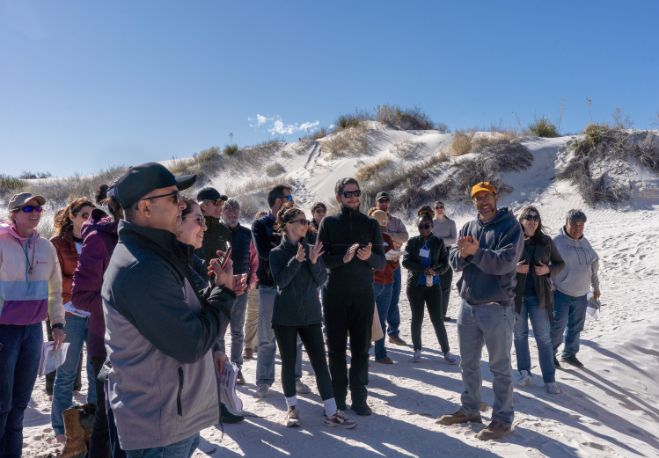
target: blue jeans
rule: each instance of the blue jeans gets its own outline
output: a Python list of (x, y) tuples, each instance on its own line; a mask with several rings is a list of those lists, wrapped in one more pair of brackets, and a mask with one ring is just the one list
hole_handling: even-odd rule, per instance
[[(393, 289), (393, 284), (385, 285), (374, 283), (373, 284), (374, 297), (379, 316), (380, 324), (384, 332), (386, 316), (387, 316), (390, 307)], [(387, 354), (385, 344), (385, 339), (384, 337), (375, 342), (375, 360), (381, 360), (387, 357)]]
[(228, 326), (231, 332), (231, 355), (230, 360), (240, 368), (243, 366), (243, 359), (242, 355), (244, 339), (244, 326), (248, 297), (248, 293), (246, 292), (240, 296), (237, 296), (231, 309), (230, 319), (223, 314), (221, 316), (220, 332), (217, 341), (220, 350), (225, 353), (225, 334)]
[[(394, 270), (394, 280), (390, 303), (388, 312), (386, 316), (386, 320), (388, 325), (387, 332), (388, 336), (398, 336), (400, 332), (399, 328), (400, 324), (400, 320), (399, 301), (401, 289), (401, 268), (399, 267)], [(379, 308), (377, 312), (380, 312)]]
[[(258, 329), (258, 337), (259, 343), (257, 357), (256, 380), (256, 385), (266, 385), (270, 386), (274, 383), (275, 371), (275, 363), (276, 341), (274, 331), (272, 327), (272, 320), (274, 308), (274, 301), (277, 294), (277, 289), (273, 287), (259, 286), (259, 306)], [(301, 362), (302, 358), (301, 351), (302, 342), (298, 337), (297, 359), (295, 368), (296, 378), (298, 379), (302, 376)]]
[[(63, 411), (73, 406), (73, 387), (77, 374), (82, 348), (87, 336), (88, 318), (68, 315), (66, 318), (65, 332), (66, 336), (65, 342), (70, 343), (67, 353), (65, 361), (57, 370), (53, 390), (53, 399), (51, 415), (51, 421), (55, 435), (60, 435), (64, 434)], [(88, 358), (87, 366), (88, 386), (88, 390), (87, 403), (96, 403), (95, 388), (95, 377), (93, 367), (91, 363), (91, 358)]]
[(492, 419), (497, 420), (507, 425), (511, 425), (514, 419), (511, 356), (511, 351), (514, 322), (514, 312), (513, 305), (503, 306), (497, 303), (490, 303), (478, 305), (472, 305), (463, 300), (458, 320), (458, 332), (461, 360), (460, 366), (464, 386), (464, 390), (461, 397), (463, 412), (469, 415), (480, 415), (480, 392), (482, 384), (482, 376), (480, 366), (483, 345), (486, 346), (489, 356), (489, 368), (493, 375), (493, 386), (494, 398)]
[(557, 290), (554, 293), (554, 317), (551, 329), (551, 337), (554, 355), (556, 353), (564, 338), (565, 343), (562, 354), (563, 358), (574, 356), (578, 353), (580, 344), (580, 334), (584, 326), (587, 307), (587, 295), (575, 297), (567, 295)]
[(43, 332), (41, 323), (23, 326), (0, 325), (0, 456), (9, 458), (20, 457), (22, 452), (23, 440), (23, 422), (24, 412), (28, 405), (37, 376), (39, 363), (43, 341)]
[(198, 446), (200, 437), (199, 433), (198, 433), (188, 438), (165, 447), (161, 447), (145, 449), (132, 450), (126, 451), (126, 458), (189, 458)]
[(528, 338), (529, 331), (528, 322), (530, 318), (538, 350), (540, 366), (544, 382), (547, 383), (555, 382), (555, 368), (553, 360), (553, 354), (552, 343), (550, 335), (550, 328), (551, 324), (548, 312), (546, 308), (540, 308), (538, 296), (525, 296), (521, 306), (520, 313), (516, 315), (515, 319), (514, 336), (514, 343), (516, 351), (518, 372), (524, 370), (531, 372), (531, 362)]

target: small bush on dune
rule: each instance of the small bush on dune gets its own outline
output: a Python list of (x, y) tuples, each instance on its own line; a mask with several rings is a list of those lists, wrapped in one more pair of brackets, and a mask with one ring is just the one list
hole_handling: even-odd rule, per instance
[(335, 123), (337, 131), (358, 127), (362, 124), (362, 121), (366, 121), (372, 118), (366, 112), (360, 111), (350, 114), (340, 115)]
[(22, 191), (27, 185), (26, 181), (22, 179), (3, 174), (0, 174), (0, 197), (11, 196)]
[(560, 136), (558, 129), (555, 124), (550, 121), (545, 117), (541, 117), (528, 126), (528, 129), (531, 134), (537, 136), (537, 137), (552, 138)]
[(377, 175), (382, 173), (393, 164), (393, 160), (386, 158), (382, 158), (363, 167), (358, 170), (355, 175), (356, 179), (360, 182), (365, 182), (370, 181)]
[(451, 146), (451, 150), (454, 156), (461, 156), (470, 153), (472, 150), (474, 134), (473, 132), (463, 131), (456, 131), (453, 136), (453, 140)]
[(366, 133), (366, 129), (362, 124), (357, 127), (351, 127), (339, 132), (337, 132), (323, 140), (321, 147), (321, 151), (326, 151), (333, 158), (358, 156), (367, 154), (368, 150), (368, 142)]
[(49, 172), (39, 172), (35, 173), (30, 171), (23, 171), (19, 177), (19, 178), (24, 179), (40, 179), (51, 178), (52, 176), (53, 175)]
[(286, 172), (285, 168), (280, 163), (276, 162), (267, 166), (265, 170), (267, 175), (273, 177), (279, 175), (280, 175)]
[[(376, 121), (380, 122), (390, 127), (402, 130), (430, 130), (435, 129), (435, 125), (427, 114), (417, 107), (406, 109), (402, 109), (398, 106), (386, 105), (381, 105), (377, 107), (375, 117)], [(444, 124), (439, 127), (446, 127)]]
[[(583, 143), (586, 149), (590, 150), (595, 147), (604, 142), (610, 142), (614, 136), (614, 131), (606, 124), (588, 124), (583, 132), (584, 138)], [(583, 148), (582, 152), (586, 150)]]
[(221, 158), (221, 152), (220, 148), (216, 146), (213, 146), (207, 149), (202, 150), (198, 153), (194, 154), (193, 157), (196, 160), (198, 164), (203, 165), (219, 161)]
[(228, 156), (232, 156), (239, 152), (239, 148), (237, 144), (232, 144), (224, 147), (223, 152), (224, 155)]

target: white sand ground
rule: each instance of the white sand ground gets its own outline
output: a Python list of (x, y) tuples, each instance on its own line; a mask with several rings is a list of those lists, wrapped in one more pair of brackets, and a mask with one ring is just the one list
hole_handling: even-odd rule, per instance
[[(514, 400), (516, 412), (514, 433), (501, 441), (483, 443), (474, 438), (481, 425), (443, 427), (433, 423), (437, 416), (457, 409), (462, 385), (458, 368), (443, 363), (428, 317), (424, 325), (425, 362), (418, 364), (411, 363), (411, 347), (388, 347), (395, 365), (370, 364), (369, 401), (375, 413), (370, 418), (355, 417), (359, 426), (353, 431), (326, 428), (322, 423), (322, 407), (306, 358), (304, 381), (314, 388), (313, 394), (300, 396), (301, 429), (286, 429), (281, 423), (286, 404), (277, 381), (269, 397), (259, 401), (254, 395), (255, 361), (247, 361), (243, 369), (248, 385), (239, 388), (249, 416), (243, 424), (224, 425), (224, 434), (216, 427), (207, 428), (195, 456), (305, 457), (454, 456), (581, 456), (586, 457), (659, 456), (659, 315), (659, 252), (659, 230), (658, 201), (636, 199), (623, 209), (588, 209), (568, 184), (552, 181), (565, 139), (529, 142), (536, 161), (531, 170), (506, 176), (506, 182), (514, 184), (515, 192), (501, 203), (516, 209), (529, 202), (537, 205), (552, 235), (561, 227), (566, 210), (577, 207), (585, 208), (589, 218), (585, 233), (601, 257), (602, 314), (600, 321), (587, 320), (579, 356), (587, 368), (559, 370), (556, 377), (564, 392), (560, 395), (548, 395), (543, 388), (534, 341), (530, 342), (535, 375), (534, 386), (515, 389)], [(44, 380), (39, 378), (25, 421), (25, 456), (46, 456), (57, 451), (49, 423), (50, 406), (44, 391)], [(321, 164), (305, 172), (306, 156), (291, 168), (298, 175), (303, 203), (328, 197), (336, 177), (351, 175), (356, 162), (346, 159)], [(401, 296), (402, 336), (410, 341), (410, 311), (404, 292)], [(482, 367), (484, 379), (483, 401), (492, 404), (491, 377), (484, 352)], [(459, 227), (471, 216), (472, 211), (462, 207), (453, 212)], [(459, 353), (455, 322), (446, 325), (453, 350)], [(460, 304), (454, 291), (448, 313), (455, 318)], [(486, 423), (491, 412), (484, 413)]]

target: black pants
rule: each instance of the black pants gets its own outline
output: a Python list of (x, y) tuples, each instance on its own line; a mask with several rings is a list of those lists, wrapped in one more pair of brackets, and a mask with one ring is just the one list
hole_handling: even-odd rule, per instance
[(446, 317), (449, 303), (449, 299), (452, 286), (453, 271), (450, 267), (440, 278), (440, 284), (442, 295), (442, 317)]
[(424, 302), (427, 307), (438, 341), (443, 352), (449, 351), (449, 344), (442, 313), (442, 292), (439, 284), (431, 287), (419, 286), (409, 286), (407, 289), (407, 294), (411, 309), (412, 315), (411, 327), (412, 333), (412, 338), (414, 350), (420, 350), (422, 346), (421, 332), (424, 315)]
[[(368, 368), (369, 351), (374, 310), (374, 300), (372, 283), (368, 282), (358, 289), (343, 289), (339, 286), (328, 285), (323, 292), (324, 317), (328, 342), (329, 366), (335, 397), (339, 406), (344, 406), (349, 384), (353, 404), (365, 402), (367, 398)], [(350, 339), (351, 367), (348, 375), (346, 359), (346, 345), (349, 333)]]
[(279, 349), (282, 363), (281, 378), (285, 397), (293, 397), (296, 392), (296, 373), (295, 369), (297, 357), (297, 336), (299, 335), (305, 348), (315, 374), (316, 382), (322, 400), (326, 400), (334, 397), (331, 380), (327, 364), (322, 331), (320, 324), (299, 327), (274, 325), (273, 328)]
[(108, 422), (106, 409), (104, 382), (98, 380), (98, 376), (104, 364), (105, 358), (99, 357), (92, 357), (91, 360), (94, 371), (96, 391), (96, 407), (94, 425), (90, 442), (88, 456), (91, 458), (109, 458), (111, 455), (111, 450), (109, 436)]

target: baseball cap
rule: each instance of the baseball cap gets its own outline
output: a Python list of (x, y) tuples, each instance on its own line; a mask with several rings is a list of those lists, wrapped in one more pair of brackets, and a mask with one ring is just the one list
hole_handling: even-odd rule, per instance
[(161, 164), (153, 162), (151, 162), (129, 168), (125, 175), (118, 179), (116, 183), (112, 186), (114, 195), (122, 208), (129, 208), (137, 202), (144, 196), (156, 189), (172, 186), (176, 186), (180, 190), (184, 190), (192, 186), (196, 179), (196, 175), (188, 175), (177, 177), (172, 174), (168, 169)]
[(15, 194), (9, 201), (8, 210), (11, 212), (19, 209), (27, 204), (30, 200), (36, 200), (39, 205), (45, 205), (46, 199), (42, 196), (38, 195), (34, 195), (25, 191), (24, 193)]
[(214, 201), (221, 200), (226, 201), (228, 200), (228, 196), (222, 194), (214, 188), (210, 187), (205, 187), (198, 192), (196, 201), (200, 202), (206, 200)]
[(496, 195), (496, 188), (489, 182), (479, 182), (471, 187), (470, 196), (470, 198), (472, 198), (479, 192), (485, 191), (493, 194)]
[(381, 210), (375, 210), (370, 216), (378, 222), (380, 226), (386, 226), (388, 223), (389, 218), (385, 212)]
[(377, 194), (375, 200), (378, 201), (384, 198), (391, 200), (390, 195), (388, 192), (382, 191), (378, 193)]

